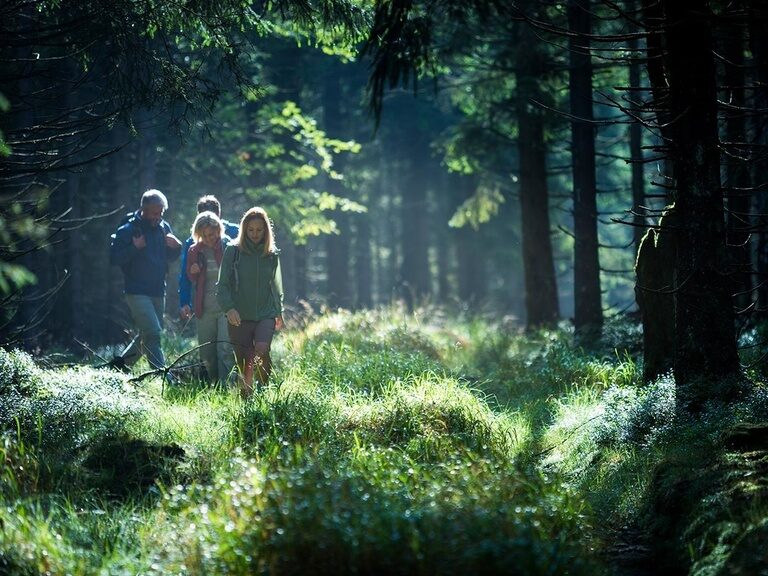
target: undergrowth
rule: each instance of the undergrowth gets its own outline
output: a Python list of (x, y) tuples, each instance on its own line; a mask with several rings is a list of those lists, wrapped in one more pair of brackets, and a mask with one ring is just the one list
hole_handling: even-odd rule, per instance
[[(275, 370), (271, 384), (246, 404), (228, 387), (209, 387), (189, 375), (175, 387), (125, 374), (89, 368), (44, 368), (23, 352), (0, 350), (0, 574), (255, 574), (609, 574), (622, 561), (610, 557), (611, 542), (626, 525), (665, 540), (658, 549), (672, 566), (702, 575), (755, 566), (754, 544), (766, 534), (765, 476), (768, 460), (760, 447), (746, 451), (738, 426), (761, 423), (768, 413), (768, 395), (761, 386), (728, 407), (710, 405), (694, 417), (679, 411), (672, 377), (642, 384), (638, 327), (628, 322), (610, 322), (602, 340), (588, 350), (577, 346), (569, 326), (524, 335), (512, 326), (430, 310), (411, 316), (398, 309), (323, 315), (278, 336), (274, 346)], [(167, 342), (177, 356), (192, 345), (186, 337), (169, 335)], [(674, 520), (665, 521), (664, 509), (675, 508)]]

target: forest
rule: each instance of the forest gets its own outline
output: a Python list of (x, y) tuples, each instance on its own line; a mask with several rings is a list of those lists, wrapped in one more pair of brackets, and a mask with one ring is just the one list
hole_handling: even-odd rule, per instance
[[(0, 1), (0, 575), (75, 574), (627, 574), (768, 574), (768, 41), (768, 5), (758, 0), (38, 0)], [(163, 265), (165, 284), (160, 316), (162, 363), (151, 357), (123, 264), (116, 265), (111, 247), (128, 219), (147, 220), (141, 195), (150, 189), (166, 195), (163, 220), (180, 243), (197, 233), (198, 199), (214, 195), (224, 220), (235, 225), (255, 205), (268, 211), (283, 283), (269, 371), (252, 395), (236, 390), (244, 371), (211, 379), (201, 335), (202, 316), (184, 314), (187, 244)], [(144, 341), (146, 356), (126, 367), (127, 348)]]

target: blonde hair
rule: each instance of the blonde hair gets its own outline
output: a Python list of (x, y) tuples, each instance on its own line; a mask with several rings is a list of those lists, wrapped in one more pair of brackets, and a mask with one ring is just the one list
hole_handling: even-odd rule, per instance
[(221, 220), (214, 212), (208, 211), (203, 211), (197, 215), (191, 229), (191, 235), (196, 242), (201, 242), (203, 230), (209, 227), (216, 228), (219, 232), (220, 237), (224, 235), (224, 226)]
[(247, 252), (247, 244), (243, 241), (246, 237), (246, 230), (249, 223), (253, 220), (259, 219), (263, 221), (265, 225), (264, 244), (264, 256), (276, 252), (276, 248), (272, 229), (272, 225), (265, 209), (258, 207), (253, 207), (246, 211), (241, 219), (238, 235), (233, 244), (243, 251)]

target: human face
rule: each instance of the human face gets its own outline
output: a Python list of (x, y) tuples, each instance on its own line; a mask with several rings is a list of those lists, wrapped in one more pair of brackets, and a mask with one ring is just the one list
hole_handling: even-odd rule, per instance
[(266, 227), (265, 222), (260, 218), (254, 218), (249, 221), (246, 226), (246, 237), (253, 243), (257, 244), (263, 241), (265, 237)]
[(203, 244), (211, 248), (215, 248), (220, 241), (220, 228), (213, 226), (208, 226), (202, 229), (201, 237)]
[(141, 218), (147, 221), (154, 227), (158, 226), (162, 218), (164, 210), (163, 206), (160, 204), (149, 204), (142, 207), (141, 212)]

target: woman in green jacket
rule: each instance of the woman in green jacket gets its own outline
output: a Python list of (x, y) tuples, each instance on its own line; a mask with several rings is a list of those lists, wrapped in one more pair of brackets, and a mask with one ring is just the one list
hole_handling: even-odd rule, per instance
[(271, 370), (270, 347), (275, 330), (281, 329), (283, 325), (283, 298), (282, 279), (278, 251), (275, 245), (270, 221), (265, 210), (259, 207), (253, 207), (242, 216), (237, 239), (225, 249), (218, 280), (217, 298), (222, 310), (226, 311), (230, 339), (233, 345), (240, 378), (241, 396), (246, 399), (252, 395), (254, 374), (259, 385), (267, 385)]

